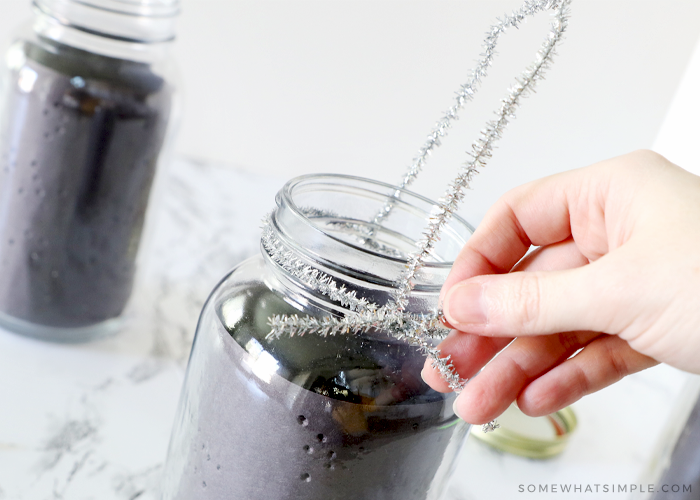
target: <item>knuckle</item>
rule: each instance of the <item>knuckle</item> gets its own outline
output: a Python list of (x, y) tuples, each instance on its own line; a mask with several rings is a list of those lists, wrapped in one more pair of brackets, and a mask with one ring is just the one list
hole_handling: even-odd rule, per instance
[(559, 336), (559, 343), (563, 348), (565, 352), (573, 352), (581, 348), (581, 343), (580, 332), (575, 331), (571, 332), (562, 332)]
[(591, 382), (586, 372), (583, 367), (578, 364), (573, 364), (573, 368), (572, 387), (572, 392), (579, 397), (589, 394), (591, 391)]
[(618, 381), (627, 376), (631, 372), (625, 358), (618, 351), (614, 349), (610, 342), (606, 342), (607, 356), (609, 360), (609, 366), (612, 372), (613, 380)]
[(510, 289), (510, 297), (507, 298), (507, 302), (512, 310), (508, 312), (510, 313), (517, 324), (511, 325), (516, 329), (521, 331), (534, 332), (540, 330), (540, 314), (542, 294), (542, 283), (537, 273), (528, 274), (518, 273), (514, 273), (514, 275), (521, 274)]
[(615, 168), (620, 173), (639, 177), (642, 172), (654, 172), (661, 166), (667, 163), (666, 159), (662, 156), (654, 151), (643, 149), (639, 149), (623, 156), (621, 161), (615, 162)]
[(664, 157), (660, 155), (660, 154), (648, 149), (640, 149), (630, 153), (631, 157), (639, 161), (658, 162), (664, 160)]

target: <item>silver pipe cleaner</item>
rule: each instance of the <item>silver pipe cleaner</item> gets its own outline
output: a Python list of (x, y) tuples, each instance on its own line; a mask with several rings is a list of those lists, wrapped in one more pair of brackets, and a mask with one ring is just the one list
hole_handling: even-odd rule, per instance
[(552, 0), (545, 0), (540, 2), (526, 1), (519, 11), (506, 16), (490, 29), (483, 44), (483, 51), (477, 65), (471, 72), (470, 79), (457, 90), (454, 104), (445, 112), (428, 135), (425, 144), (418, 150), (418, 155), (413, 159), (404, 176), (397, 186), (396, 190), (374, 217), (373, 222), (378, 225), (389, 216), (394, 207), (395, 203), (401, 196), (402, 191), (412, 184), (423, 169), (433, 151), (442, 144), (441, 139), (447, 135), (453, 121), (459, 120), (459, 113), (468, 102), (472, 101), (480, 87), (482, 78), (486, 77), (495, 55), (495, 50), (499, 39), (508, 27), (517, 27), (523, 20), (527, 16), (533, 15), (539, 11), (557, 8), (558, 1)]
[[(488, 122), (472, 146), (470, 160), (461, 167), (458, 175), (440, 199), (418, 244), (418, 250), (408, 257), (405, 270), (397, 280), (392, 302), (380, 307), (335, 284), (331, 277), (296, 258), (275, 236), (267, 219), (263, 231), (263, 245), (270, 257), (292, 275), (313, 289), (348, 308), (350, 312), (341, 318), (330, 317), (319, 319), (308, 316), (303, 317), (282, 315), (269, 318), (271, 331), (268, 336), (316, 334), (331, 335), (365, 332), (371, 329), (385, 330), (394, 336), (416, 346), (431, 359), (432, 366), (439, 371), (452, 390), (459, 392), (466, 382), (456, 371), (450, 356), (442, 357), (440, 350), (432, 345), (431, 338), (443, 338), (448, 330), (441, 325), (442, 314), (439, 310), (425, 316), (405, 312), (416, 274), (433, 251), (441, 231), (458, 208), (473, 177), (492, 155), (492, 150), (519, 106), (520, 99), (530, 94), (538, 81), (542, 79), (555, 54), (555, 47), (562, 39), (568, 25), (570, 0), (526, 0), (520, 9), (501, 19), (487, 32), (482, 58), (472, 73), (470, 81), (460, 87), (456, 102), (438, 123), (394, 193), (373, 221), (378, 224), (390, 213), (403, 188), (413, 182), (434, 148), (440, 146), (440, 141), (465, 103), (471, 100), (493, 59), (498, 38), (510, 27), (516, 27), (528, 17), (545, 10), (556, 10), (549, 34), (537, 54), (535, 62), (529, 66), (516, 81), (496, 112), (497, 119)], [(493, 421), (482, 426), (484, 433), (494, 430), (499, 425)]]

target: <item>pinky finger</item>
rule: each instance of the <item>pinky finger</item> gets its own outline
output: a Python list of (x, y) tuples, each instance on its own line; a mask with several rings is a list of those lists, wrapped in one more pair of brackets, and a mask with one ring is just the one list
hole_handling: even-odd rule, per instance
[(600, 337), (589, 344), (579, 353), (551, 370), (529, 384), (517, 398), (518, 407), (526, 414), (532, 416), (541, 416), (549, 414), (568, 406), (586, 395), (600, 390), (620, 380), (626, 376), (656, 365), (657, 361), (632, 349), (627, 342), (616, 336), (610, 335)]

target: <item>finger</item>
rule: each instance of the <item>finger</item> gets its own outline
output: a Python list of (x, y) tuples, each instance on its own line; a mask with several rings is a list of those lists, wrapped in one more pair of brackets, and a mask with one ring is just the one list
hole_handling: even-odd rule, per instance
[(527, 385), (563, 361), (601, 334), (594, 332), (569, 332), (556, 335), (518, 338), (506, 348), (473, 379), (467, 384), (455, 403), (455, 409), (462, 419), (472, 423), (484, 423), (492, 420), (505, 411)]
[[(490, 208), (483, 220), (455, 260), (451, 271), (443, 287), (443, 291), (448, 290), (453, 284), (478, 275), (506, 273), (525, 255), (533, 242), (533, 235), (541, 246), (565, 240), (571, 235), (567, 202), (560, 184), (562, 178), (573, 174), (567, 173), (555, 176), (532, 182), (509, 192)], [(527, 233), (531, 220), (537, 218), (536, 213), (548, 221), (550, 230), (545, 237), (539, 229), (535, 235)]]
[[(561, 242), (538, 248), (528, 254), (519, 262), (513, 268), (512, 272), (541, 271), (563, 270), (582, 266), (589, 263), (588, 259), (581, 253), (571, 237)], [(447, 319), (443, 322), (450, 328), (455, 328), (455, 326), (450, 324)]]
[(494, 204), (455, 260), (452, 270), (443, 287), (443, 294), (456, 283), (477, 275), (506, 273), (525, 255), (531, 244), (543, 246), (563, 241), (573, 236), (585, 256), (592, 260), (608, 252), (605, 222), (605, 200), (613, 167), (624, 162), (624, 158), (618, 158), (586, 168), (569, 171), (532, 182), (511, 190)]
[[(452, 331), (448, 336), (439, 346), (443, 356), (449, 355), (457, 371), (462, 378), (470, 378), (475, 374), (513, 339), (508, 338), (504, 339), (490, 339), (461, 332)], [(539, 248), (529, 254), (516, 265), (513, 271), (543, 271), (572, 268), (586, 264), (588, 260), (582, 255), (571, 238), (564, 241)], [(447, 383), (437, 370), (433, 369), (431, 360), (426, 360), (422, 375), (423, 379), (434, 389), (441, 392), (451, 392)]]
[[(560, 271), (515, 272), (503, 275), (479, 276), (453, 286), (446, 295), (443, 305), (443, 311), (449, 323), (458, 330), (482, 335), (513, 337), (548, 334), (570, 331), (588, 330), (614, 334), (620, 333), (637, 313), (641, 313), (639, 296), (643, 281), (630, 253), (634, 254), (634, 249), (625, 247), (586, 266)], [(625, 292), (620, 294), (623, 284)], [(635, 280), (641, 280), (638, 287)]]
[(581, 253), (571, 236), (564, 241), (537, 248), (528, 254), (519, 262), (514, 267), (511, 272), (542, 271), (562, 270), (580, 267), (589, 263), (589, 260)]
[(570, 405), (584, 396), (604, 388), (618, 381), (628, 375), (656, 365), (657, 361), (633, 350), (628, 343), (616, 336), (602, 336), (590, 343), (580, 353), (551, 370), (527, 386), (517, 399), (518, 406), (525, 413), (531, 416), (543, 416)]
[[(438, 345), (443, 357), (450, 355), (452, 363), (460, 377), (466, 379), (470, 378), (475, 374), (513, 339), (490, 338), (453, 331)], [(432, 360), (427, 358), (421, 376), (426, 383), (439, 392), (448, 392), (452, 391), (438, 370), (432, 368)]]

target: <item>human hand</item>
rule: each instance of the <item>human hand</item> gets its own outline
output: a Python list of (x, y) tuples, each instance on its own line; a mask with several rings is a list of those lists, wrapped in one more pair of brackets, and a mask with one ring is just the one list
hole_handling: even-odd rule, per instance
[[(549, 414), (626, 376), (661, 362), (700, 374), (700, 179), (651, 151), (640, 151), (527, 184), (509, 192), (494, 205), (458, 256), (442, 291), (446, 319), (454, 329), (439, 346), (444, 356), (450, 354), (461, 377), (471, 379), (455, 402), (455, 410), (465, 420), (475, 424), (488, 422), (502, 413), (515, 399), (521, 411), (534, 417)], [(441, 392), (450, 390), (428, 361), (422, 373), (426, 382)], [(540, 247), (523, 259), (531, 244)]]

